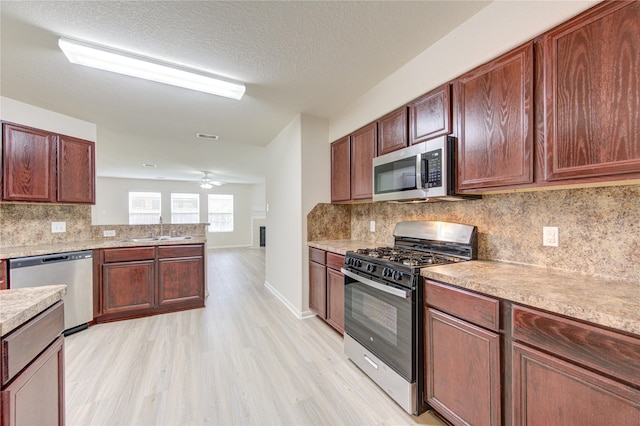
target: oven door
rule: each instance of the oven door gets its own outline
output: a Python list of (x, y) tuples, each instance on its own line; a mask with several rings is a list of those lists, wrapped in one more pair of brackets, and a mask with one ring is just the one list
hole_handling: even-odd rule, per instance
[(409, 382), (416, 381), (414, 363), (415, 343), (414, 334), (416, 294), (415, 290), (390, 286), (356, 274), (348, 270), (342, 269), (345, 279), (345, 310), (344, 314), (345, 332), (363, 346), (374, 354)]

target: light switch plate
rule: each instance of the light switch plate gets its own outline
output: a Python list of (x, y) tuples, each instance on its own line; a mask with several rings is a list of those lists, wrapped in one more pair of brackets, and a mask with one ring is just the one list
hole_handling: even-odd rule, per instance
[(104, 230), (103, 232), (103, 236), (106, 237), (115, 237), (116, 235), (116, 231), (114, 230)]
[(66, 222), (51, 222), (51, 232), (54, 233), (61, 233), (66, 232)]
[(370, 221), (370, 232), (375, 232), (375, 221)]
[(543, 229), (543, 246), (548, 246), (557, 247), (559, 238), (558, 237), (558, 227), (548, 227), (544, 226)]

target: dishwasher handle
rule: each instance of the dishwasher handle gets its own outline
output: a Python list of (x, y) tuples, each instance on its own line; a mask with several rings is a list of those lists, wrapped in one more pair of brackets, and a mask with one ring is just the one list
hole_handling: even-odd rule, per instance
[(42, 258), (41, 261), (43, 263), (50, 263), (62, 261), (66, 261), (70, 260), (70, 256), (68, 255), (64, 255), (62, 256), (54, 256)]

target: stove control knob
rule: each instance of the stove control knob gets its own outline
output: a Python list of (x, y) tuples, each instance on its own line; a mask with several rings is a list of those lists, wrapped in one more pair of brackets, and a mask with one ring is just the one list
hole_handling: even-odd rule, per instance
[(376, 265), (371, 264), (367, 264), (367, 267), (366, 268), (368, 272), (374, 272), (376, 269)]
[(397, 281), (400, 281), (402, 279), (403, 275), (403, 273), (399, 271), (393, 271), (393, 279)]
[(352, 259), (350, 258), (345, 258), (345, 265), (350, 266), (352, 262)]
[(385, 277), (390, 277), (392, 273), (392, 271), (387, 267), (385, 267), (382, 272), (382, 275)]
[(360, 260), (356, 260), (355, 265), (357, 267), (361, 267), (362, 265), (362, 261)]

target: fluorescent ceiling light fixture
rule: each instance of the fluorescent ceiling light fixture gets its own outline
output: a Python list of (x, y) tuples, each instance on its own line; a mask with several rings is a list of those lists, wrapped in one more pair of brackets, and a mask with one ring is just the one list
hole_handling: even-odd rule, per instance
[(181, 67), (177, 65), (165, 63), (151, 58), (147, 58), (105, 47), (97, 46), (60, 37), (58, 45), (71, 63), (77, 64), (108, 71), (158, 82), (235, 99), (241, 99), (245, 91), (245, 85), (223, 80), (214, 75)]

